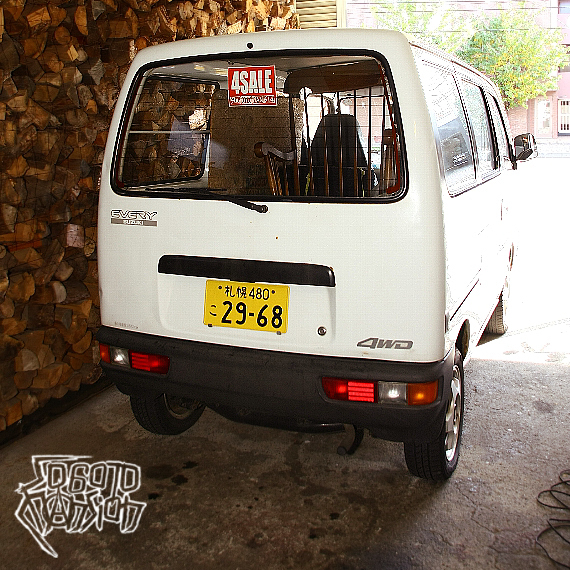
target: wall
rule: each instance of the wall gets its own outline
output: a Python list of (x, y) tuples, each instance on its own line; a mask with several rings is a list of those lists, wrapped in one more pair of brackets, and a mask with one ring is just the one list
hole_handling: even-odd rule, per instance
[(509, 121), (511, 133), (513, 137), (517, 135), (530, 132), (534, 134), (534, 120), (533, 118), (534, 100), (530, 100), (528, 108), (520, 107), (509, 109), (507, 113)]
[(58, 398), (100, 378), (98, 347), (93, 335), (100, 324), (96, 240), (98, 177), (111, 114), (128, 67), (137, 51), (149, 45), (193, 37), (299, 27), (292, 0), (205, 0), (183, 1), (155, 0), (4, 0), (0, 7), (0, 421), (0, 432), (33, 412), (52, 398)]

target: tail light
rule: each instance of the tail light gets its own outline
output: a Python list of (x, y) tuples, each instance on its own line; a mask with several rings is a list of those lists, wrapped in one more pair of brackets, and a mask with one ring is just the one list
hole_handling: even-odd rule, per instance
[(170, 360), (168, 357), (161, 355), (141, 353), (139, 352), (129, 351), (131, 366), (132, 368), (162, 374), (166, 374), (169, 369)]
[(133, 351), (123, 348), (112, 346), (102, 343), (99, 344), (101, 358), (105, 363), (161, 374), (167, 374), (169, 369), (170, 361), (169, 357), (163, 355), (151, 354)]
[(329, 377), (322, 377), (322, 383), (323, 389), (327, 397), (334, 400), (387, 404), (420, 405), (427, 405), (432, 403), (437, 399), (439, 380), (422, 383), (389, 382), (381, 381), (362, 381)]
[(376, 402), (375, 387), (374, 383), (368, 382), (360, 382), (348, 381), (348, 401)]

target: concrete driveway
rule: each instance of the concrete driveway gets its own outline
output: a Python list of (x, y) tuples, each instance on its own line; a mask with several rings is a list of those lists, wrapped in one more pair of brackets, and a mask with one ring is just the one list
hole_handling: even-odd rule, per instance
[[(515, 197), (511, 211), (518, 221), (518, 253), (512, 279), (510, 331), (501, 338), (484, 338), (466, 369), (466, 412), (461, 460), (453, 477), (446, 483), (432, 483), (411, 477), (405, 467), (402, 445), (376, 440), (367, 435), (355, 455), (343, 458), (335, 453), (341, 434), (300, 434), (232, 423), (207, 410), (191, 431), (175, 437), (156, 436), (142, 430), (132, 416), (127, 398), (112, 388), (77, 407), (38, 430), (0, 450), (0, 533), (2, 548), (1, 568), (76, 569), (321, 569), (334, 570), (387, 569), (551, 569), (556, 567), (534, 541), (550, 518), (570, 518), (570, 511), (556, 511), (537, 504), (538, 493), (557, 483), (560, 471), (570, 470), (570, 304), (567, 293), (568, 191), (567, 160), (540, 158), (519, 166), (530, 186)], [(35, 504), (30, 498), (26, 524), (33, 530), (33, 508), (63, 506), (59, 518), (53, 517), (54, 530), (44, 538), (57, 558), (45, 552), (14, 514), (25, 498), (23, 485), (33, 481), (32, 455), (83, 455), (84, 470), (74, 472), (77, 486), (106, 461), (108, 479), (100, 485), (111, 487), (113, 474), (133, 464), (142, 470), (118, 481), (123, 488), (141, 486), (128, 495), (132, 526), (119, 527), (115, 505), (83, 533), (79, 522), (65, 517), (66, 496), (39, 494)], [(570, 563), (570, 547), (551, 533), (544, 538), (550, 553)], [(51, 470), (52, 486), (57, 489), (63, 466)], [(35, 491), (44, 491), (40, 480)]]

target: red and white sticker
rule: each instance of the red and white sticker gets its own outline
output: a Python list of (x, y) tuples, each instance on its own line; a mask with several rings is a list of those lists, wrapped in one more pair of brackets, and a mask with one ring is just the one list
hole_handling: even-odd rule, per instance
[(277, 106), (277, 98), (274, 66), (252, 66), (250, 67), (238, 67), (228, 68), (228, 96), (229, 106)]

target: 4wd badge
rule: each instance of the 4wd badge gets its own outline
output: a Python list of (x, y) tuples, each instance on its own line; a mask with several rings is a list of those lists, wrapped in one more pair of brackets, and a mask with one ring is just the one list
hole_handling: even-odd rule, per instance
[(402, 340), (380, 339), (375, 337), (371, 337), (360, 341), (357, 344), (358, 347), (363, 347), (373, 349), (395, 349), (406, 350), (411, 349), (413, 345), (413, 341), (409, 340)]

